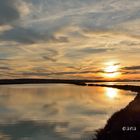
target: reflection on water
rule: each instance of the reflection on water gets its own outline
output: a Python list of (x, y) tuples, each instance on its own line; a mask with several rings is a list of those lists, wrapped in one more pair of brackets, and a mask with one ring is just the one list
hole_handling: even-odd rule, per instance
[(101, 87), (90, 87), (70, 85), (61, 85), (51, 84), (47, 85), (18, 85), (0, 86), (0, 139), (5, 140), (81, 140), (81, 138), (87, 138), (91, 135), (93, 135), (95, 130), (102, 128), (105, 124), (107, 119), (115, 112), (124, 107), (133, 99), (135, 94), (130, 92), (116, 89)]
[(111, 88), (106, 88), (106, 92), (105, 93), (107, 96), (108, 97), (111, 99), (113, 99), (117, 97), (118, 95), (119, 94), (117, 89)]
[[(99, 84), (112, 85), (129, 85), (140, 86), (140, 82), (135, 82), (137, 81), (133, 82), (98, 82), (93, 84)], [(86, 84), (91, 84), (89, 83), (88, 83)]]

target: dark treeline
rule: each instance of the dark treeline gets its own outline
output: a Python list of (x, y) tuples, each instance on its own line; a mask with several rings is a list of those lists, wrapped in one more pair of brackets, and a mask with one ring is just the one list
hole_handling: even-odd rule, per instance
[[(81, 83), (86, 81), (80, 80), (66, 80), (60, 79), (62, 80), (56, 79), (2, 79), (4, 80), (0, 80), (0, 84), (36, 84), (51, 83), (70, 83), (68, 84), (75, 83)], [(88, 82), (87, 80), (86, 82)]]
[(102, 82), (99, 80), (79, 80), (71, 79), (73, 80), (69, 79), (1, 79), (0, 82), (1, 86), (3, 84), (39, 84), (48, 83), (46, 84), (53, 83), (59, 83), (74, 84), (81, 85), (85, 85), (86, 82)]
[(140, 80), (118, 80), (114, 81), (98, 80), (88, 80), (80, 79), (82, 80), (78, 79), (28, 79), (22, 78), (24, 79), (0, 79), (0, 85), (5, 84), (39, 84), (48, 83), (46, 84), (53, 83), (64, 83), (69, 84), (84, 85), (88, 85), (85, 83), (91, 83), (95, 82), (93, 83), (102, 82), (135, 82), (140, 81)]

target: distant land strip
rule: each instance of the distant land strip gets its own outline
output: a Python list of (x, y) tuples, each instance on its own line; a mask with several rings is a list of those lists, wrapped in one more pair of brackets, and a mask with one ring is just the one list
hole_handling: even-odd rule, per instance
[[(0, 85), (4, 85), (19, 84), (52, 84), (50, 83), (55, 84), (73, 84), (83, 86), (95, 86), (106, 87), (115, 88), (119, 89), (126, 90), (134, 92), (136, 92), (140, 93), (140, 86), (130, 85), (119, 85), (111, 84), (113, 85), (102, 84), (100, 83), (107, 82), (140, 82), (140, 80), (121, 80), (113, 81), (97, 80), (85, 80), (69, 79), (1, 79), (0, 81)], [(95, 83), (99, 83), (100, 84), (95, 84)]]
[(67, 80), (63, 79), (3, 79), (1, 80), (0, 81), (0, 85), (4, 85), (19, 84), (49, 84), (54, 83), (58, 84), (56, 83), (69, 84), (76, 84), (79, 85), (77, 84), (81, 85), (85, 85), (86, 82), (94, 82), (90, 80), (69, 80), (65, 79)]
[(60, 83), (65, 84), (71, 84), (82, 85), (86, 85), (87, 81), (88, 83), (93, 82), (104, 82), (106, 81), (98, 80), (84, 80), (70, 79), (1, 79), (0, 81), (0, 85), (16, 84), (46, 84), (57, 83), (55, 84), (59, 83), (62, 84)]
[(28, 79), (24, 78), (22, 79), (0, 79), (0, 85), (13, 84), (40, 84), (45, 83), (43, 84), (47, 83), (45, 84), (52, 83), (62, 83), (75, 84), (88, 85), (85, 83), (90, 83), (105, 82), (140, 82), (140, 80), (128, 80), (128, 79), (111, 81), (103, 80), (89, 80), (81, 79), (83, 80), (79, 79), (34, 79), (36, 78), (30, 79), (30, 78)]
[(119, 89), (126, 90), (134, 92), (140, 93), (140, 86), (130, 85), (113, 85), (99, 84), (87, 84), (87, 86), (95, 86), (106, 87), (115, 88)]

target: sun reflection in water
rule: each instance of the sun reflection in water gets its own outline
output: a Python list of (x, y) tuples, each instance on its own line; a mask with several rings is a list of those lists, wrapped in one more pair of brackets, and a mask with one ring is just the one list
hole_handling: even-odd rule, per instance
[(105, 93), (108, 98), (113, 99), (117, 97), (118, 95), (118, 90), (113, 88), (106, 88), (106, 92)]

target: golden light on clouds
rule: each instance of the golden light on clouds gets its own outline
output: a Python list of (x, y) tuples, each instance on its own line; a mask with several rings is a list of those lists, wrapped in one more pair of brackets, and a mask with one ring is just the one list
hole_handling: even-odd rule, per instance
[(139, 9), (140, 1), (137, 0), (115, 1), (110, 0), (106, 1), (102, 0), (98, 1), (89, 0), (85, 1), (81, 0), (74, 0), (62, 2), (59, 0), (50, 0), (52, 1), (42, 0), (38, 1), (30, 0), (30, 2), (18, 0), (1, 0), (0, 5), (1, 6), (0, 10), (1, 15), (0, 22), (0, 79), (11, 78), (43, 78), (82, 79), (103, 79), (107, 80), (122, 79), (128, 79), (133, 80), (140, 79), (140, 68), (139, 64), (140, 56), (140, 28)]
[(120, 74), (119, 72), (116, 72), (112, 73), (106, 73), (105, 72), (104, 77), (109, 78), (118, 78)]
[(113, 73), (117, 72), (117, 71), (119, 67), (118, 65), (111, 65), (107, 67), (106, 67), (104, 71), (108, 73)]
[(119, 72), (120, 65), (119, 67), (119, 64), (116, 64), (110, 63), (104, 68), (103, 73), (104, 71), (103, 76), (106, 78), (120, 78), (118, 77), (122, 74)]

